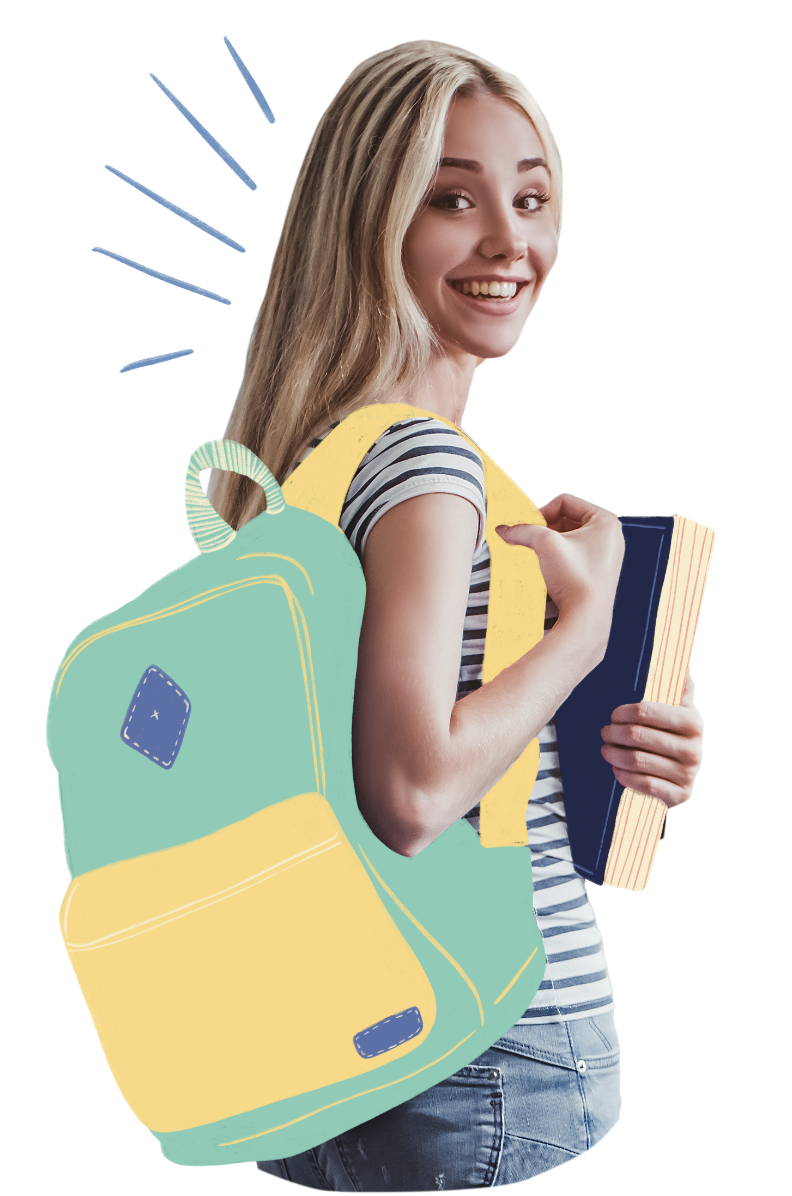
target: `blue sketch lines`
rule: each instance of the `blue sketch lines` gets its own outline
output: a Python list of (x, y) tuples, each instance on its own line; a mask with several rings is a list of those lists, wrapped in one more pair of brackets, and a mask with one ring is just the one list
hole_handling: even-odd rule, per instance
[(125, 365), (119, 372), (123, 373), (143, 367), (164, 362), (192, 354), (193, 349), (187, 349), (138, 360)]
[(129, 266), (152, 277), (230, 306), (230, 300), (190, 283), (162, 273), (103, 248), (94, 247), (93, 252), (97, 252)]
[(230, 42), (226, 36), (224, 42), (244, 79), (262, 111), (269, 122), (274, 123), (275, 118), (263, 94), (254, 79)]
[(244, 253), (246, 249), (238, 243), (179, 207), (175, 205), (111, 166), (106, 165), (106, 169), (135, 188), (143, 194), (147, 196), (198, 228), (238, 251)]
[(237, 162), (206, 129), (156, 76), (151, 74), (152, 79), (206, 142), (242, 181), (252, 190), (256, 190), (256, 184)]

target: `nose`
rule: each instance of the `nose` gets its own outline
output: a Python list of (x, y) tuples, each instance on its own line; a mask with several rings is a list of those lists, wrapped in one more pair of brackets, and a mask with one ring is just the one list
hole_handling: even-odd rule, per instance
[(528, 248), (525, 226), (511, 205), (499, 204), (489, 214), (486, 229), (478, 247), (479, 253), (487, 259), (500, 259), (511, 262), (519, 260), (526, 256)]

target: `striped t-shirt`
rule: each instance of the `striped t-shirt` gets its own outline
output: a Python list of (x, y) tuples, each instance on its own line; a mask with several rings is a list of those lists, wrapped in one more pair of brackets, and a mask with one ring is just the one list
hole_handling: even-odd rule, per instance
[[(482, 685), (482, 668), (487, 622), (491, 558), (485, 537), (486, 499), (482, 456), (446, 424), (426, 416), (403, 420), (382, 433), (363, 459), (349, 487), (339, 523), (361, 560), (370, 530), (382, 515), (406, 499), (422, 493), (453, 493), (470, 500), (479, 514), (479, 529), (473, 557), (467, 609), (463, 627), (457, 701)], [(539, 733), (540, 753), (539, 772), (528, 803), (527, 821), (534, 882), (534, 915), (543, 937), (547, 959), (545, 975), (532, 1004), (519, 1021), (523, 1023), (546, 1022), (589, 1016), (612, 1008), (613, 1000), (601, 939), (583, 880), (573, 869), (567, 829), (554, 723), (552, 719)], [(467, 821), (479, 832), (479, 806), (467, 813)], [(310, 452), (324, 437), (319, 437), (308, 447)]]

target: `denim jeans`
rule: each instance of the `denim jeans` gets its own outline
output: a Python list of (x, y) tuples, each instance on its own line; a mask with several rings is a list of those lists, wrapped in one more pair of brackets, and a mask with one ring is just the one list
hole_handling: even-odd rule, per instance
[(615, 1123), (619, 1114), (619, 1045), (611, 1013), (557, 1023), (517, 1025), (468, 1066), (441, 1083), (389, 1111), (303, 1153), (288, 1158), (257, 1163), (258, 1169), (306, 1187), (345, 1192), (436, 1191), (504, 1185), (528, 1179), (563, 1163), (595, 1145)]

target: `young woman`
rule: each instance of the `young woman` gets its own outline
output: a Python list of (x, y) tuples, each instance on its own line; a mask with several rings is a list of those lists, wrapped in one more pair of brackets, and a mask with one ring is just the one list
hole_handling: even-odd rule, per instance
[[(414, 42), (376, 56), (355, 69), (319, 124), (298, 179), (249, 352), (245, 378), (226, 435), (253, 448), (281, 481), (347, 413), (371, 403), (404, 401), (430, 414), (396, 423), (372, 445), (349, 488), (341, 524), (362, 562), (368, 590), (360, 642), (353, 728), (354, 782), (361, 811), (377, 835), (394, 851), (415, 856), (461, 816), (478, 825), (478, 802), (537, 735), (543, 756), (528, 810), (537, 920), (546, 943), (547, 972), (535, 1000), (514, 1028), (467, 1068), (402, 1105), (299, 1156), (258, 1164), (261, 1169), (306, 1186), (343, 1191), (458, 1189), (514, 1183), (555, 1166), (594, 1145), (619, 1117), (618, 1056), (611, 990), (596, 923), (582, 881), (572, 870), (552, 718), (559, 705), (604, 654), (624, 546), (617, 517), (572, 495), (560, 495), (543, 509), (548, 528), (524, 525), (498, 530), (517, 552), (534, 549), (555, 608), (543, 641), (486, 685), (481, 679), (489, 574), (482, 458), (442, 418), (460, 426), (476, 364), (512, 349), (556, 258), (561, 199), (560, 158), (543, 114), (521, 84), (473, 55), (438, 43)], [(603, 753), (620, 782), (675, 805), (688, 798), (700, 755), (700, 722), (688, 688), (683, 707), (621, 706), (603, 732)], [(237, 526), (260, 512), (260, 492), (239, 476), (222, 474), (212, 496), (225, 519)]]

